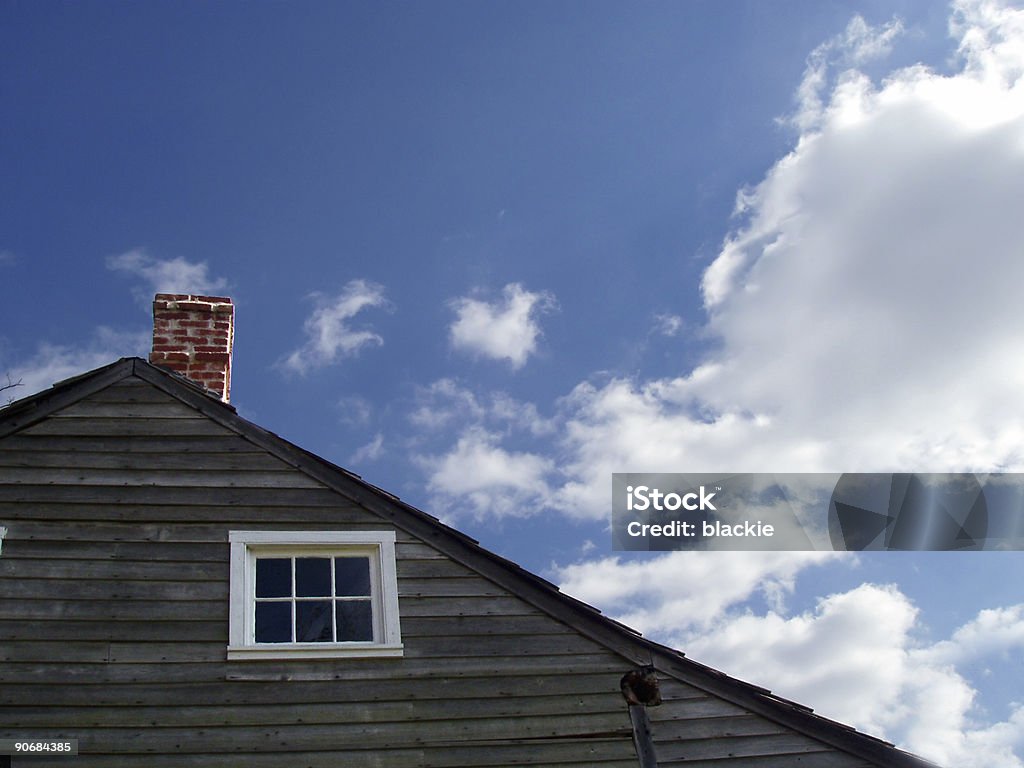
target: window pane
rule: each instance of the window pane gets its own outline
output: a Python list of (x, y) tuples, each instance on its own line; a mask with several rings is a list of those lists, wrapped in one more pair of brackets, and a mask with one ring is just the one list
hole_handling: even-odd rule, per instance
[(330, 596), (330, 558), (297, 558), (295, 567), (296, 587), (296, 596)]
[(354, 557), (352, 558), (335, 558), (335, 595), (340, 596), (370, 596), (370, 562), (368, 557)]
[(353, 601), (336, 601), (337, 623), (337, 638), (339, 642), (346, 641), (373, 641), (372, 614), (371, 604), (369, 600), (357, 600)]
[(256, 562), (256, 597), (291, 597), (291, 558), (258, 558)]
[(331, 611), (331, 601), (297, 601), (296, 606), (296, 642), (332, 642)]
[(256, 616), (255, 639), (257, 643), (268, 643), (291, 642), (291, 602), (256, 602)]

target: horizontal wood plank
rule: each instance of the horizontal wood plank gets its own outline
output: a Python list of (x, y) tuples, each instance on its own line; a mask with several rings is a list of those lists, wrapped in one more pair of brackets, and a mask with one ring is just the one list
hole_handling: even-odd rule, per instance
[(219, 436), (232, 434), (228, 429), (206, 418), (142, 419), (125, 417), (104, 419), (78, 418), (51, 418), (23, 429), (21, 434), (39, 436), (148, 436), (152, 437), (167, 436)]
[(44, 486), (51, 485), (86, 486), (152, 486), (172, 488), (188, 487), (205, 489), (234, 488), (282, 489), (301, 488), (323, 488), (321, 483), (295, 470), (288, 469), (276, 471), (264, 470), (257, 471), (197, 469), (141, 469), (128, 466), (115, 468), (6, 467), (0, 470), (0, 483), (7, 485), (27, 485)]

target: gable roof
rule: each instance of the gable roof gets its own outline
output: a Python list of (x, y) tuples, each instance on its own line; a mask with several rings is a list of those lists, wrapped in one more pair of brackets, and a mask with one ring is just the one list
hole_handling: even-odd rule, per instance
[(692, 660), (679, 651), (644, 638), (634, 630), (601, 614), (598, 610), (561, 592), (556, 585), (485, 549), (477, 541), (350, 472), (239, 416), (234, 407), (217, 399), (191, 381), (138, 358), (124, 359), (56, 384), (52, 388), (0, 409), (0, 438), (29, 427), (61, 409), (125, 379), (135, 376), (188, 406), (411, 535), (431, 544), (438, 550), (634, 664), (653, 664), (658, 671), (875, 765), (899, 768), (924, 768), (934, 765), (889, 743), (813, 713), (812, 709), (774, 695), (768, 690), (737, 679)]

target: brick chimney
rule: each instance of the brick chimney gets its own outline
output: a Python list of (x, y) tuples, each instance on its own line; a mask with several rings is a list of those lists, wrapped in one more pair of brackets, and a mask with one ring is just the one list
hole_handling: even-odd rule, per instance
[(234, 318), (233, 304), (231, 298), (176, 294), (156, 294), (153, 305), (154, 326), (152, 351), (148, 360), (154, 364), (182, 375), (208, 390), (225, 402), (229, 402)]

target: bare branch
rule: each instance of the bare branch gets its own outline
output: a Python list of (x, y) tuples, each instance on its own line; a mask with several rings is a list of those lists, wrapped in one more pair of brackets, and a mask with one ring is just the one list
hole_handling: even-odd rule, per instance
[[(0, 392), (13, 389), (22, 385), (23, 383), (21, 379), (13, 381), (9, 373), (6, 374), (7, 382), (6, 384), (0, 384)], [(7, 401), (8, 405), (15, 401), (13, 397), (9, 397)]]

